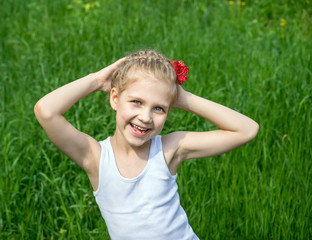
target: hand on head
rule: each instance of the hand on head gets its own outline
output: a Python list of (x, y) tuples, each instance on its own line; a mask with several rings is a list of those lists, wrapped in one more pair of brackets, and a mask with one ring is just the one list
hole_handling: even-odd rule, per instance
[(95, 73), (95, 78), (98, 80), (99, 84), (99, 89), (97, 90), (109, 93), (111, 89), (111, 79), (114, 72), (118, 67), (119, 65), (125, 61), (126, 57), (125, 57), (118, 60), (112, 64), (106, 67)]
[(176, 108), (183, 109), (183, 107), (186, 103), (186, 99), (187, 91), (184, 90), (181, 85), (177, 84), (177, 95), (175, 100), (172, 106), (174, 108)]

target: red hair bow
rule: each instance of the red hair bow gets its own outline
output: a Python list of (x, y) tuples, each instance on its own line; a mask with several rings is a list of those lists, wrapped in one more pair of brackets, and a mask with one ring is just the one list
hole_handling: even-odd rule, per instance
[(180, 61), (172, 61), (173, 66), (177, 75), (177, 83), (181, 85), (187, 80), (187, 74), (189, 73), (189, 69), (188, 68), (181, 59)]

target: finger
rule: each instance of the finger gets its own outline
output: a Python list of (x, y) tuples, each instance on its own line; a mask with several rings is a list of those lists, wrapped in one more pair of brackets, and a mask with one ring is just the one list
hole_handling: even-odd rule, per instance
[(114, 65), (114, 67), (117, 67), (126, 60), (126, 57), (125, 57), (123, 58), (122, 58), (113, 63), (112, 65)]

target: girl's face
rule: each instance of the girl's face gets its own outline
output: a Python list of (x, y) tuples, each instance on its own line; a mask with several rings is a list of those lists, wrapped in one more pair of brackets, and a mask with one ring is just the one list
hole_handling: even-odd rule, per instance
[(135, 80), (127, 86), (125, 90), (120, 93), (114, 88), (111, 91), (110, 101), (112, 107), (116, 112), (116, 127), (115, 136), (119, 144), (125, 144), (129, 146), (137, 148), (149, 143), (150, 139), (159, 134), (162, 130), (168, 114), (172, 97), (170, 94), (170, 88), (166, 82), (159, 80), (152, 75), (148, 74), (143, 71), (139, 71), (130, 75), (129, 78)]

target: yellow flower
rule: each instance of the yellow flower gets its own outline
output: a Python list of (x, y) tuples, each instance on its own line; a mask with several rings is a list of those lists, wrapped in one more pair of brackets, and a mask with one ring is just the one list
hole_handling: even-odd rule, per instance
[(85, 11), (89, 11), (91, 9), (95, 7), (100, 7), (100, 3), (96, 1), (94, 2), (90, 2), (83, 5), (83, 6), (85, 10)]
[(244, 6), (245, 6), (246, 3), (245, 2), (241, 2), (241, 5)]
[(89, 3), (85, 3), (87, 4), (84, 4), (85, 11), (89, 11), (89, 10), (91, 6), (91, 4)]
[(280, 26), (284, 27), (286, 25), (286, 21), (283, 17), (280, 21)]
[(232, 5), (234, 4), (234, 1), (229, 1), (229, 4)]

